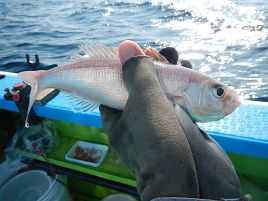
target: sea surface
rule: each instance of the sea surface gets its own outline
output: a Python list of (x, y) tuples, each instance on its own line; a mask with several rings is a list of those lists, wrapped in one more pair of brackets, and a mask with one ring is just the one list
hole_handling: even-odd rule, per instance
[(117, 47), (122, 40), (129, 39), (135, 40), (142, 46), (150, 46), (159, 49), (166, 46), (173, 46), (178, 50), (180, 59), (187, 59), (192, 63), (194, 68), (215, 78), (232, 87), (241, 96), (245, 98), (255, 98), (268, 97), (268, 0), (195, 0), (159, 1), (155, 0), (149, 1), (100, 1), (78, 0), (44, 0), (40, 1), (0, 0), (0, 71), (17, 72), (28, 69), (25, 58), (26, 53), (30, 54), (31, 59), (35, 59), (33, 55), (38, 54), (41, 62), (40, 68), (47, 68), (47, 65), (68, 63), (70, 57), (79, 50), (78, 44), (94, 44), (98, 43), (110, 46)]

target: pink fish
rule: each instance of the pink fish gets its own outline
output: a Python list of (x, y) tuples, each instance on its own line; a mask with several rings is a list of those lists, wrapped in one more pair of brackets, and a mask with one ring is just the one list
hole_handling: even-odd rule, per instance
[[(73, 56), (73, 62), (44, 71), (27, 71), (19, 73), (19, 77), (27, 84), (31, 85), (31, 90), (29, 104), (25, 126), (29, 127), (27, 122), (29, 113), (38, 94), (43, 90), (47, 88), (55, 88), (75, 95), (85, 100), (89, 101), (97, 106), (101, 104), (120, 110), (123, 110), (128, 98), (128, 92), (124, 84), (122, 76), (122, 66), (119, 57), (118, 49), (106, 47), (101, 45), (96, 45), (92, 46), (82, 46), (85, 56), (77, 55)], [(167, 98), (174, 104), (180, 105), (189, 115), (194, 121), (203, 122), (208, 122), (218, 120), (233, 112), (240, 104), (238, 96), (228, 87), (208, 76), (197, 71), (176, 65), (172, 65), (165, 62), (153, 60), (157, 72), (160, 84)], [(138, 48), (138, 46), (132, 42)]]

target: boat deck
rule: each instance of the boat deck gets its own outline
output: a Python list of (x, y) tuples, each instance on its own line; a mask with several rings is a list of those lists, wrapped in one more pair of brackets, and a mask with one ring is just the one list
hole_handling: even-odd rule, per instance
[[(257, 157), (259, 158), (268, 159), (268, 103), (253, 101), (244, 101), (241, 105), (235, 112), (221, 120), (216, 122), (198, 124), (203, 129), (215, 139), (227, 152)], [(33, 107), (35, 112), (38, 116), (79, 124), (101, 128), (101, 121), (98, 109), (92, 112), (78, 112), (73, 110), (73, 100), (69, 98), (69, 95), (61, 91), (58, 95), (43, 106), (36, 105)], [(5, 74), (6, 76), (4, 79), (0, 80), (0, 108), (3, 109), (17, 112), (18, 110), (14, 102), (12, 101), (6, 101), (3, 97), (5, 88), (12, 88), (13, 84), (21, 81), (17, 76), (17, 74), (12, 73), (0, 72), (0, 74)]]

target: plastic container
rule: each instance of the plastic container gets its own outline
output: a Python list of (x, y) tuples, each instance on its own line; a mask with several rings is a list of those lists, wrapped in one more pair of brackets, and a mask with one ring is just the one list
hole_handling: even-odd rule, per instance
[(103, 199), (102, 201), (137, 201), (134, 197), (127, 194), (117, 193), (119, 194), (113, 194)]
[(47, 175), (46, 172), (39, 170), (32, 170), (20, 174), (16, 176), (4, 185), (0, 190), (0, 200), (7, 201), (70, 201), (72, 200), (68, 192), (65, 187), (66, 180), (64, 176), (57, 175), (56, 177), (57, 179), (52, 178)]
[(17, 174), (18, 170), (22, 169), (22, 168), (26, 167), (26, 165), (20, 162), (20, 158), (17, 160), (7, 160), (0, 164), (0, 187), (7, 182), (13, 177)]
[[(97, 167), (101, 164), (107, 153), (109, 148), (105, 145), (98, 144), (81, 141), (77, 141), (73, 146), (67, 153), (65, 156), (65, 159), (69, 161), (75, 162), (80, 164), (87, 165), (95, 167)], [(76, 158), (77, 150), (78, 149), (80, 149), (81, 150), (77, 152), (81, 152), (80, 155), (81, 157)], [(88, 161), (87, 158), (90, 159), (97, 159), (93, 161), (95, 162)], [(91, 155), (90, 156), (90, 157), (87, 156)], [(84, 160), (82, 159), (83, 157), (84, 159)]]
[(40, 154), (38, 155), (44, 154), (48, 154), (55, 150), (59, 143), (59, 139), (57, 133), (57, 131), (52, 122), (51, 122), (47, 120), (43, 120), (41, 124), (30, 126), (29, 128), (25, 128), (19, 129), (18, 130), (12, 140), (12, 142), (8, 148), (6, 150), (12, 157), (14, 147), (15, 148), (17, 148), (21, 150), (25, 150), (30, 152)]
[(51, 184), (51, 179), (45, 172), (37, 170), (31, 170), (33, 171), (28, 171), (20, 174), (14, 177), (8, 182), (0, 189), (0, 200), (5, 201), (37, 201), (42, 195), (46, 193), (49, 188)]
[(25, 150), (39, 154), (48, 154), (52, 152), (57, 146), (59, 141), (57, 133), (57, 131), (54, 126), (50, 121), (46, 120), (43, 121), (43, 122), (37, 125), (30, 126), (29, 128), (25, 128), (21, 131), (20, 135), (22, 136), (23, 145), (19, 148), (25, 149)]
[(70, 195), (66, 189), (65, 185), (66, 183), (66, 177), (62, 175), (57, 175), (55, 180), (51, 178), (52, 183), (48, 190), (47, 191), (42, 197), (37, 200), (39, 201), (70, 201), (72, 200)]

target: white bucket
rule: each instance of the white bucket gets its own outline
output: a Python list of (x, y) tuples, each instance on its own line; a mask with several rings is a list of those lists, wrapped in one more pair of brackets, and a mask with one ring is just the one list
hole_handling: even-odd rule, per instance
[(102, 201), (137, 201), (135, 198), (127, 194), (119, 193), (117, 194), (113, 194), (103, 199)]
[(62, 175), (58, 175), (57, 174), (56, 179), (50, 179), (52, 180), (52, 184), (51, 185), (47, 191), (38, 201), (70, 201), (72, 200), (70, 195), (66, 189), (65, 187), (66, 181), (66, 177), (65, 177)]
[[(36, 170), (32, 170), (20, 174), (14, 177), (8, 182), (0, 189), (0, 200), (3, 201), (60, 201), (71, 201), (71, 198), (64, 185), (56, 180), (49, 177), (44, 171)], [(64, 176), (57, 176), (58, 178)]]
[(51, 180), (49, 176), (43, 171), (35, 170), (31, 170), (33, 171), (28, 171), (20, 174), (14, 177), (8, 182), (0, 189), (0, 200), (3, 201), (36, 201), (48, 190), (50, 185), (51, 185)]

